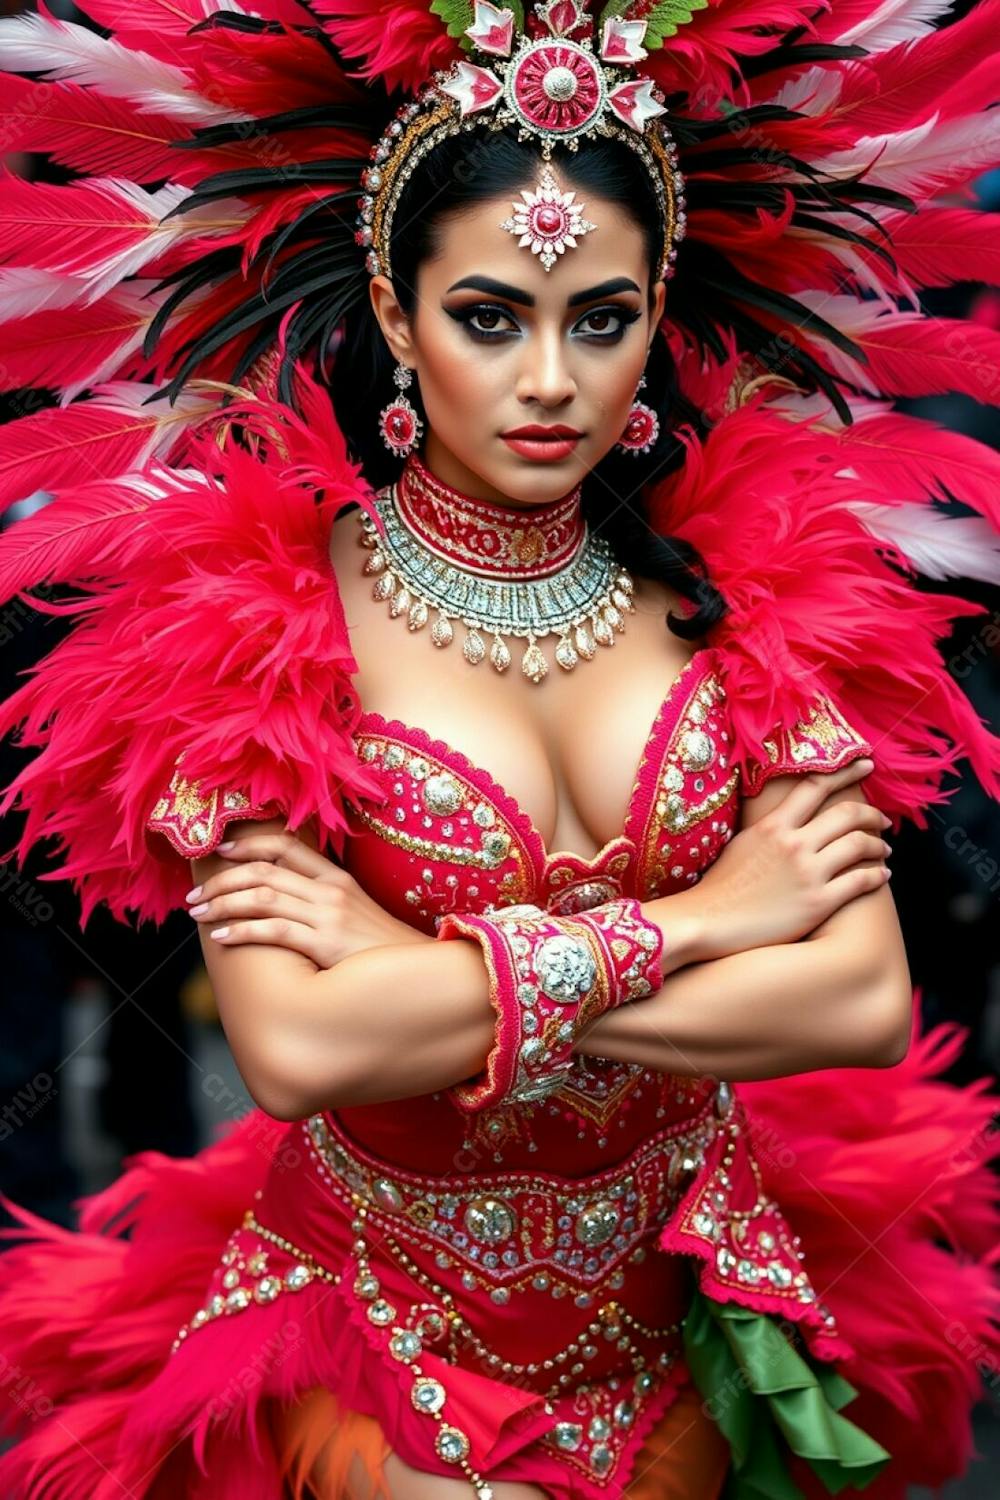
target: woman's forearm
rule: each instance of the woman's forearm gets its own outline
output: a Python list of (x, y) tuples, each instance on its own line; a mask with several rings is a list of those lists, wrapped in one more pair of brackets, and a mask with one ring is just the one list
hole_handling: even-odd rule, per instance
[[(579, 1040), (577, 1052), (641, 1064), (660, 1071), (693, 1075), (706, 1073), (733, 1079), (765, 1077), (835, 1065), (872, 1065), (892, 1061), (900, 1005), (852, 961), (841, 943), (817, 939), (711, 959), (712, 936), (703, 930), (694, 889), (643, 904), (643, 913), (664, 931), (664, 987), (654, 995), (604, 1016)], [(474, 942), (420, 942), (368, 949), (308, 978), (282, 1010), (280, 1036), (274, 1037), (270, 1063), (284, 1080), (284, 1097), (271, 1112), (298, 1118), (319, 1109), (374, 1103), (432, 1093), (474, 1076), (482, 1069), (493, 1042), (494, 1018), (481, 950)]]
[[(490, 1002), (488, 976), (479, 945), (471, 941), (421, 941), (367, 949), (298, 981), (278, 1007), (268, 1006), (272, 1017), (265, 1040), (256, 1032), (257, 1044), (266, 1063), (267, 1097), (261, 1097), (245, 1073), (245, 1082), (263, 1107), (280, 1117), (299, 1118), (316, 1110), (419, 1096), (473, 1077), (482, 1069), (493, 1042), (495, 1015)], [(665, 937), (662, 973), (697, 960), (703, 951), (702, 926), (690, 891), (650, 903), (642, 910), (661, 926)]]
[(599, 1018), (578, 1040), (575, 1050), (580, 1054), (641, 1064), (664, 1073), (713, 1076), (729, 1080), (759, 1079), (838, 1066), (876, 1066), (894, 1064), (902, 1057), (900, 1016), (909, 1011), (910, 994), (901, 992), (907, 978), (897, 971), (874, 975), (866, 959), (858, 960), (841, 940), (820, 938), (761, 948), (691, 965), (667, 977), (661, 989), (642, 1002), (624, 1006)]

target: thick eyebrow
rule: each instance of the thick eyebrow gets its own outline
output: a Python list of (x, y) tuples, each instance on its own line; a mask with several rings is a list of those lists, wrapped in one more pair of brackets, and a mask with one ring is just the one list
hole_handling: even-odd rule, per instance
[[(535, 297), (530, 292), (482, 275), (472, 275), (458, 281), (448, 288), (449, 293), (464, 289), (478, 291), (526, 306), (535, 306)], [(640, 295), (640, 287), (628, 277), (623, 276), (609, 279), (595, 286), (573, 294), (568, 299), (567, 306), (575, 306), (629, 290)]]

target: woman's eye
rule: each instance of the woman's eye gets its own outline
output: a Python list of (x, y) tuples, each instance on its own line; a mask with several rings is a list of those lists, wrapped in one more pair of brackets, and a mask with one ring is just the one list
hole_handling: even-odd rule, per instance
[(608, 307), (593, 310), (585, 315), (576, 326), (578, 331), (583, 335), (610, 342), (621, 337), (628, 325), (636, 321), (639, 313), (623, 307)]
[(511, 314), (501, 307), (487, 305), (473, 305), (468, 307), (454, 311), (451, 315), (464, 325), (472, 336), (484, 339), (506, 335), (519, 330)]

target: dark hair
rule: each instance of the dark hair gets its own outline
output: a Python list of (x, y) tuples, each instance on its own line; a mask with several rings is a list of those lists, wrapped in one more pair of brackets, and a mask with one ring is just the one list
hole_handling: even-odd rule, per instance
[[(726, 602), (710, 581), (701, 555), (685, 540), (657, 535), (649, 526), (645, 497), (648, 486), (677, 467), (684, 453), (673, 432), (680, 421), (696, 415), (682, 406), (668, 345), (658, 334), (649, 353), (643, 399), (658, 412), (661, 435), (649, 454), (609, 453), (583, 483), (582, 507), (589, 526), (606, 537), (620, 563), (639, 576), (663, 582), (699, 607), (686, 619), (667, 613), (667, 627), (682, 639), (695, 640), (726, 614)], [(536, 179), (541, 161), (536, 147), (519, 141), (512, 131), (490, 131), (449, 137), (420, 160), (404, 187), (394, 216), (391, 250), (394, 291), (405, 314), (413, 315), (418, 267), (436, 253), (444, 220), (482, 201), (516, 191)], [(366, 296), (356, 300), (344, 319), (343, 344), (350, 356), (334, 360), (329, 380), (336, 416), (368, 480), (378, 488), (397, 478), (403, 462), (385, 448), (377, 430), (377, 412), (396, 395), (392, 378), (395, 364)], [(611, 138), (582, 144), (577, 152), (561, 152), (559, 170), (576, 188), (623, 207), (643, 231), (650, 266), (659, 265), (663, 248), (662, 219), (647, 168), (627, 145)], [(406, 394), (423, 417), (416, 384)]]

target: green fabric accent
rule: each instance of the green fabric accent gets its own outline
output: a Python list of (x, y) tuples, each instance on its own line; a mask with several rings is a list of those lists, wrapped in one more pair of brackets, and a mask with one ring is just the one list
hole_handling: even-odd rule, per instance
[(705, 1398), (705, 1410), (716, 1421), (732, 1450), (733, 1466), (725, 1500), (802, 1500), (802, 1493), (789, 1476), (784, 1457), (788, 1450), (806, 1460), (829, 1493), (836, 1494), (847, 1487), (864, 1488), (883, 1468), (892, 1456), (859, 1427), (838, 1413), (858, 1393), (836, 1370), (797, 1352), (773, 1318), (736, 1304), (716, 1302), (696, 1290), (684, 1324), (685, 1355), (694, 1383)]

